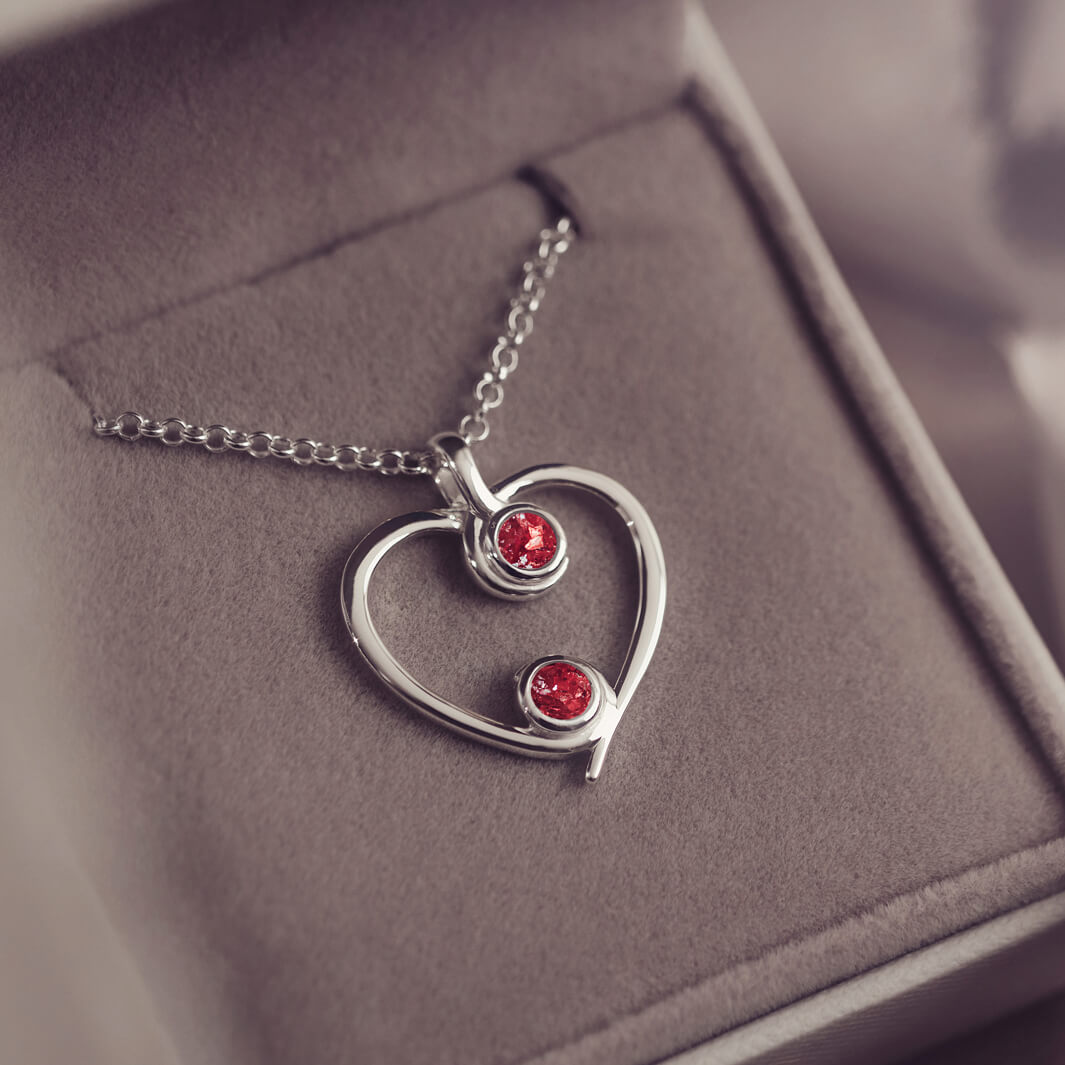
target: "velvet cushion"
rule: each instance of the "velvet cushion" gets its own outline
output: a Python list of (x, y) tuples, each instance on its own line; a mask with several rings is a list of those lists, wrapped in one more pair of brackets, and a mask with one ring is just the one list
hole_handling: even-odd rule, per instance
[[(529, 112), (530, 91), (493, 55), (498, 100), (457, 60), (485, 42), (525, 40), (527, 8), (509, 5), (446, 30), (427, 4), (415, 24), (440, 43), (414, 65), (386, 7), (297, 9), (273, 24), (256, 10), (165, 9), (7, 68), (7, 174), (27, 195), (6, 247), (14, 294), (5, 317), (4, 458), (58, 688), (53, 740), (95, 813), (82, 861), (181, 1056), (190, 1061), (646, 1062), (1064, 885), (1065, 853), (1057, 691), (1022, 654), (1004, 669), (1012, 638), (992, 563), (971, 546), (951, 495), (930, 500), (897, 395), (874, 374), (861, 386), (838, 337), (827, 339), (773, 210), (760, 202), (711, 92), (686, 93), (676, 9), (579, 4), (551, 11), (559, 54), (542, 63), (531, 129), (508, 124)], [(336, 440), (412, 445), (456, 421), (495, 332), (517, 265), (550, 210), (542, 192), (507, 171), (533, 161), (575, 208), (583, 236), (562, 264), (480, 460), (491, 478), (540, 461), (571, 461), (618, 476), (651, 510), (664, 543), (671, 590), (662, 644), (593, 787), (578, 764), (523, 761), (444, 733), (389, 696), (355, 655), (338, 610), (339, 569), (361, 535), (386, 517), (436, 504), (432, 485), (93, 438), (88, 412), (133, 409)], [(573, 571), (551, 596), (526, 607), (489, 601), (470, 584), (448, 539), (412, 544), (385, 568), (375, 599), (389, 637), (422, 677), (479, 708), (508, 714), (507, 677), (538, 654), (567, 653), (616, 669), (631, 620), (632, 565), (619, 532), (594, 506), (554, 499), (574, 546)], [(333, 147), (345, 181), (311, 166), (323, 123), (360, 134)], [(280, 70), (293, 81), (265, 105), (259, 88)], [(46, 449), (21, 431), (27, 411), (50, 432)], [(58, 224), (51, 190), (62, 189), (74, 227)], [(595, 37), (601, 62), (577, 53)], [(363, 92), (335, 91), (349, 74)]]

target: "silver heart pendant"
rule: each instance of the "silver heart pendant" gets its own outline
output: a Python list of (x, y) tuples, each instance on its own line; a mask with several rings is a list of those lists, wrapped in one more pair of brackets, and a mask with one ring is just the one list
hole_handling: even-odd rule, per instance
[[(470, 739), (529, 757), (560, 758), (582, 752), (591, 754), (585, 778), (592, 782), (599, 776), (609, 744), (649, 664), (660, 635), (666, 600), (665, 566), (660, 540), (644, 507), (621, 484), (601, 474), (568, 465), (543, 465), (524, 470), (490, 488), (481, 477), (466, 441), (456, 434), (443, 434), (430, 441), (439, 458), (435, 482), (447, 501), (447, 509), (412, 513), (386, 521), (364, 537), (346, 562), (341, 591), (343, 613), (355, 644), (371, 668), (396, 693), (428, 717)], [(466, 563), (477, 584), (492, 595), (514, 601), (543, 595), (562, 579), (569, 565), (566, 539), (560, 523), (544, 508), (526, 501), (528, 491), (550, 487), (579, 488), (612, 505), (631, 533), (637, 561), (638, 603), (632, 639), (614, 686), (595, 665), (560, 654), (535, 660), (515, 674), (516, 696), (526, 724), (511, 726), (463, 708), (426, 688), (395, 659), (383, 642), (369, 612), (369, 586), (378, 565), (391, 549), (414, 537), (439, 531), (461, 535)]]

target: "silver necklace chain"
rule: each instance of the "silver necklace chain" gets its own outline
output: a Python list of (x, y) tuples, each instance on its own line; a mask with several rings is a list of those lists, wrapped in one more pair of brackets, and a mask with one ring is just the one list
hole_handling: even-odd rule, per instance
[[(327, 443), (306, 438), (294, 439), (262, 430), (246, 431), (216, 424), (205, 427), (174, 417), (153, 419), (135, 411), (126, 411), (114, 418), (92, 414), (93, 431), (100, 436), (114, 436), (129, 442), (142, 438), (159, 440), (167, 446), (196, 445), (216, 453), (228, 450), (247, 453), (254, 458), (272, 457), (291, 461), (298, 466), (316, 465), (335, 468), (345, 472), (366, 471), (389, 475), (432, 475), (436, 469), (435, 453), (428, 449), (377, 448), (364, 445)], [(457, 432), (467, 444), (479, 443), (489, 436), (488, 413), (501, 405), (504, 397), (504, 381), (517, 370), (521, 347), (533, 331), (535, 317), (560, 258), (576, 238), (570, 218), (563, 216), (552, 227), (541, 230), (534, 255), (524, 263), (517, 293), (510, 299), (503, 332), (489, 353), (490, 366), (474, 384), (472, 409), (461, 419)]]

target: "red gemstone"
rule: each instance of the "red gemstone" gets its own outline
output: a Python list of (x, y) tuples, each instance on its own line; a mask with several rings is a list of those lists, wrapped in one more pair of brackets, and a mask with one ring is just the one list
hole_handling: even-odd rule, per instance
[(503, 521), (497, 530), (497, 543), (502, 557), (511, 565), (521, 569), (537, 570), (551, 562), (557, 552), (557, 535), (550, 522), (534, 511), (524, 511), (512, 514)]
[(571, 720), (581, 715), (591, 705), (592, 687), (589, 677), (577, 667), (565, 662), (556, 662), (542, 666), (533, 677), (530, 688), (532, 700), (541, 713), (548, 717), (559, 720)]

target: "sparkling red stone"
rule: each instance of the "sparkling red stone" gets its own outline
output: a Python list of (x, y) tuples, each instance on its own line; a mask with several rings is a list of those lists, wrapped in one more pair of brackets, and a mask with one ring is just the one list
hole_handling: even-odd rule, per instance
[(520, 569), (531, 570), (541, 569), (552, 561), (557, 551), (557, 535), (551, 523), (541, 515), (533, 511), (522, 511), (510, 515), (499, 525), (496, 538), (500, 554), (511, 565)]
[(556, 720), (573, 720), (589, 708), (592, 696), (592, 685), (588, 676), (578, 668), (568, 663), (548, 663), (541, 667), (532, 678), (530, 692), (532, 700), (541, 713)]

